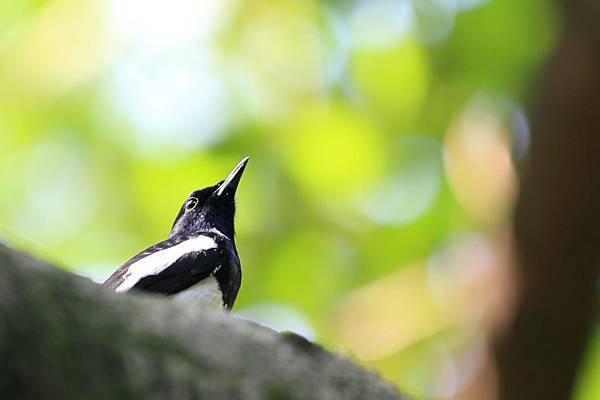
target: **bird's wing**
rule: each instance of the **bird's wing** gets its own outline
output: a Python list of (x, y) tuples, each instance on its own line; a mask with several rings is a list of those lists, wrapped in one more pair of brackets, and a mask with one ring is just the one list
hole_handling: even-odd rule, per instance
[(198, 236), (193, 238), (181, 239), (168, 239), (145, 250), (132, 258), (111, 275), (104, 284), (118, 292), (123, 292), (136, 289), (167, 294), (172, 294), (191, 286), (206, 277), (218, 268), (218, 250), (215, 240), (207, 236)]
[(151, 292), (160, 293), (168, 295), (180, 292), (190, 287), (204, 279), (221, 267), (220, 259), (218, 250), (213, 248), (205, 251), (189, 253), (181, 257), (170, 266), (158, 274), (145, 276), (136, 283), (132, 288)]

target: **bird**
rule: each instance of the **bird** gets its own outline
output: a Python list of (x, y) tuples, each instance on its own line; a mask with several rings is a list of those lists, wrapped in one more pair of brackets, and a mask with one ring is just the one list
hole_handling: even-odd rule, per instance
[(149, 247), (131, 258), (120, 267), (102, 284), (118, 293), (138, 291), (165, 295), (203, 309), (231, 310), (237, 297), (241, 282), (241, 265), (235, 243), (234, 217), (236, 208), (235, 194), (249, 157), (244, 157), (226, 178), (215, 185), (194, 191), (187, 197), (175, 219), (167, 239)]

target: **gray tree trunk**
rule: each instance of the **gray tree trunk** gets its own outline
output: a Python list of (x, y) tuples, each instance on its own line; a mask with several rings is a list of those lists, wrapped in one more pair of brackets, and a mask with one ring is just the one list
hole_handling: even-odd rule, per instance
[(0, 245), (0, 398), (5, 399), (246, 399), (288, 400), (329, 399), (402, 399), (394, 387), (380, 379), (375, 373), (358, 367), (341, 357), (332, 354), (294, 334), (279, 334), (263, 327), (225, 314), (201, 313), (153, 296), (117, 295), (87, 280), (63, 271)]

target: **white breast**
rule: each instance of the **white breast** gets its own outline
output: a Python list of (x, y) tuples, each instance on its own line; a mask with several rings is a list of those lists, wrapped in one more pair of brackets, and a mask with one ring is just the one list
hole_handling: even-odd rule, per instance
[(213, 275), (210, 276), (201, 281), (189, 288), (174, 295), (173, 298), (176, 301), (192, 305), (192, 306), (205, 309), (222, 310), (224, 309), (222, 294), (217, 281)]

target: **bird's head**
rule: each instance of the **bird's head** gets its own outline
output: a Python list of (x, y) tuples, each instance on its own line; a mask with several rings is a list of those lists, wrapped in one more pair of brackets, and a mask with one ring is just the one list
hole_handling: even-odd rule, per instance
[(225, 180), (218, 183), (216, 185), (192, 192), (188, 197), (182, 206), (175, 220), (171, 231), (169, 237), (171, 237), (181, 234), (192, 234), (212, 229), (216, 229), (232, 240), (234, 239), (235, 194), (240, 180), (249, 159), (249, 157), (244, 157), (232, 171)]

